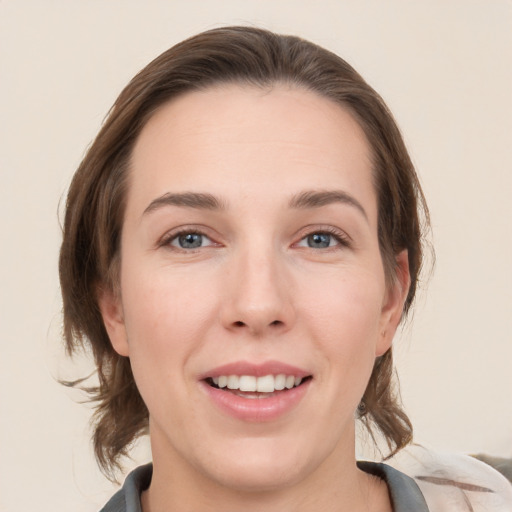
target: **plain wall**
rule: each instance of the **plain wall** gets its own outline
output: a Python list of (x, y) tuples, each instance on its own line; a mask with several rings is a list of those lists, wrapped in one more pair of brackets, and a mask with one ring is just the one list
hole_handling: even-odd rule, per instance
[[(60, 304), (57, 269), (60, 234), (57, 211), (73, 173), (114, 99), (133, 74), (169, 46), (200, 31), (226, 24), (252, 24), (308, 38), (346, 57), (384, 97), (397, 119), (418, 169), (431, 210), (437, 263), (426, 294), (420, 297), (412, 321), (396, 343), (404, 403), (416, 429), (416, 441), (444, 450), (512, 455), (512, 177), (512, 3), (508, 0), (435, 0), (411, 2), (404, 0), (286, 0), (159, 1), (111, 0), (0, 0), (0, 223), (2, 247), (0, 254), (1, 317), (0, 328), (0, 511), (6, 512), (26, 510), (87, 512), (98, 510), (115, 489), (98, 472), (88, 440), (89, 407), (77, 403), (81, 396), (58, 385), (55, 379), (79, 377), (85, 372), (84, 365), (70, 366), (60, 344)], [(148, 458), (147, 447), (143, 442), (132, 465)]]

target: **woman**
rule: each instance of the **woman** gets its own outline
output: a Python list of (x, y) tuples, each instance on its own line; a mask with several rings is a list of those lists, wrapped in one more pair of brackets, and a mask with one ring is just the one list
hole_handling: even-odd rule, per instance
[(97, 403), (94, 443), (99, 465), (111, 476), (137, 436), (149, 431), (154, 462), (131, 473), (121, 491), (105, 506), (104, 511), (294, 510), (427, 511), (427, 504), (414, 480), (386, 465), (355, 461), (355, 416), (371, 430), (383, 434), (392, 455), (412, 441), (412, 428), (392, 389), (392, 338), (413, 300), (422, 259), (421, 217), (428, 223), (428, 213), (418, 180), (395, 122), (377, 93), (342, 59), (308, 42), (252, 28), (231, 27), (209, 31), (178, 44), (146, 66), (122, 92), (75, 175), (69, 191), (60, 264), (66, 339), (69, 352), (84, 344), (93, 349), (100, 384), (91, 391)]

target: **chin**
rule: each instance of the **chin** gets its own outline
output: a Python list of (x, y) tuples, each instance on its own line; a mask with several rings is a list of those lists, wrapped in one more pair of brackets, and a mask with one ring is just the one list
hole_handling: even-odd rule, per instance
[(255, 461), (239, 460), (228, 467), (216, 467), (215, 478), (222, 486), (241, 492), (253, 492), (262, 493), (269, 492), (293, 486), (302, 480), (307, 473), (307, 469), (298, 467), (294, 465), (277, 463), (274, 457), (268, 457), (266, 461), (260, 459)]
[(234, 448), (229, 451), (230, 455), (228, 458), (225, 453), (216, 457), (212, 464), (208, 464), (210, 477), (224, 487), (243, 492), (269, 492), (293, 486), (306, 478), (320, 463), (315, 452), (307, 455), (306, 450), (301, 450), (299, 444), (287, 447), (282, 445), (286, 443), (267, 443), (263, 442)]

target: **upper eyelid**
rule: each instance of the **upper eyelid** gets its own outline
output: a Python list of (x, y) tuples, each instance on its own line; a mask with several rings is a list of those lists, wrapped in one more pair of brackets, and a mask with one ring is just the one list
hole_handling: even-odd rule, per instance
[(208, 234), (208, 230), (202, 227), (196, 226), (190, 226), (184, 225), (172, 229), (163, 234), (157, 241), (156, 246), (159, 247), (167, 245), (170, 245), (171, 242), (178, 237), (185, 234), (192, 233), (198, 234), (207, 238), (212, 242), (215, 243), (215, 241), (212, 235)]
[(202, 234), (208, 237), (208, 232), (212, 231), (211, 229), (205, 226), (198, 224), (183, 224), (171, 228), (166, 231), (160, 238), (164, 238), (167, 236), (175, 236), (184, 233), (195, 233)]
[(312, 234), (319, 233), (326, 233), (331, 235), (336, 236), (348, 242), (353, 242), (352, 237), (343, 229), (328, 225), (313, 225), (309, 226), (306, 226), (300, 229), (297, 236), (301, 238), (298, 239), (301, 240), (306, 237)]
[[(312, 232), (311, 234), (303, 237), (297, 242), (294, 244), (296, 247), (314, 249), (315, 251), (320, 250), (324, 250), (337, 248), (347, 248), (351, 246), (350, 242), (346, 238), (332, 233), (322, 232)], [(332, 241), (336, 242), (335, 243), (326, 247), (319, 247), (315, 248), (315, 247), (306, 246), (304, 243), (307, 238), (312, 235), (317, 234), (317, 233), (326, 234), (330, 236)]]

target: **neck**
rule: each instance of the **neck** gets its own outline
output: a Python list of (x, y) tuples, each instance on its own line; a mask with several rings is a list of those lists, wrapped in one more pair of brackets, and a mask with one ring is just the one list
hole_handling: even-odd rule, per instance
[(357, 468), (353, 448), (348, 453), (337, 447), (332, 453), (318, 468), (283, 485), (273, 487), (269, 485), (252, 489), (242, 486), (230, 485), (220, 479), (214, 479), (197, 470), (187, 461), (182, 460), (178, 454), (158, 449), (151, 440), (154, 456), (152, 481), (149, 489), (142, 494), (142, 512), (211, 512), (221, 510), (228, 512), (254, 512), (258, 511), (275, 512), (291, 511), (296, 512), (339, 512), (347, 510), (354, 512), (392, 512), (386, 484), (378, 478), (367, 474)]

